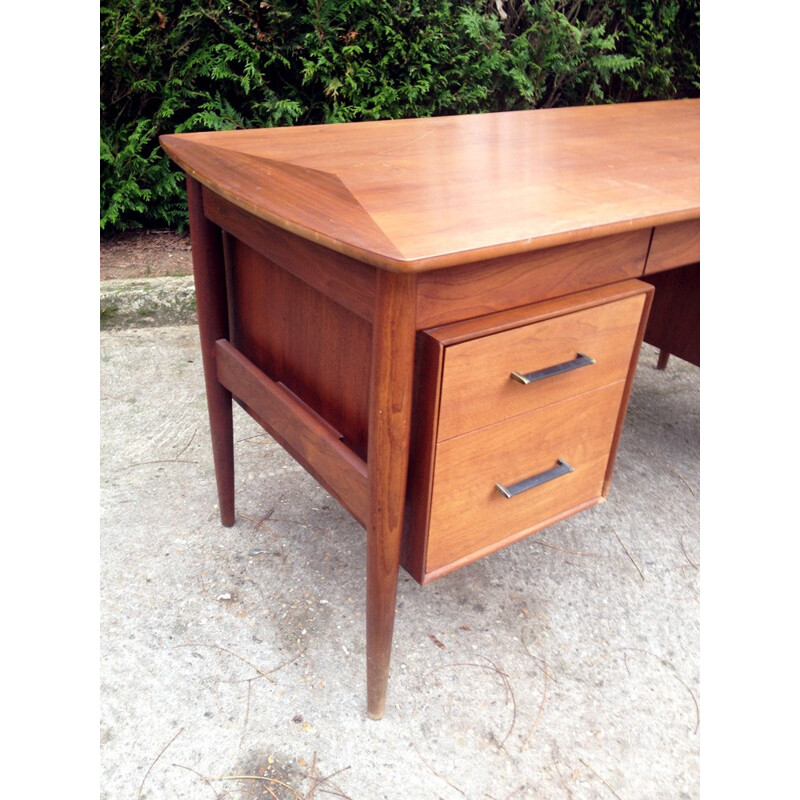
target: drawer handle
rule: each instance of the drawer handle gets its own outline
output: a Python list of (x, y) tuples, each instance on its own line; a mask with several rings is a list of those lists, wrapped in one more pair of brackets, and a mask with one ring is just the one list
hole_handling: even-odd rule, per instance
[(558, 459), (555, 467), (519, 482), (508, 487), (500, 483), (496, 484), (496, 488), (507, 498), (511, 498), (523, 492), (552, 480), (556, 478), (574, 471), (572, 467), (562, 459)]
[(575, 359), (531, 372), (524, 374), (515, 371), (510, 373), (510, 377), (514, 380), (526, 385), (533, 382), (585, 366), (591, 365), (596, 363), (594, 359), (584, 354), (578, 353)]

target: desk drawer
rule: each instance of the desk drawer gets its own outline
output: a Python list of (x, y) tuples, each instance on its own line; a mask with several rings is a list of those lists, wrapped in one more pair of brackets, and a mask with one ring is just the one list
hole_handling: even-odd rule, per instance
[[(476, 558), (522, 537), (583, 507), (600, 502), (625, 383), (621, 380), (614, 383), (436, 445), (435, 466), (428, 530), (425, 572), (431, 573), (457, 562)], [(534, 476), (550, 473), (561, 459), (573, 470), (508, 498), (497, 487), (498, 482), (509, 488)]]
[(698, 219), (654, 228), (652, 242), (645, 266), (644, 275), (649, 275), (673, 268), (696, 263), (700, 261), (700, 221)]
[[(441, 441), (518, 415), (623, 378), (628, 371), (645, 301), (645, 294), (641, 294), (598, 305), (449, 346), (445, 349), (437, 441)], [(526, 384), (511, 376), (530, 377), (532, 382)]]

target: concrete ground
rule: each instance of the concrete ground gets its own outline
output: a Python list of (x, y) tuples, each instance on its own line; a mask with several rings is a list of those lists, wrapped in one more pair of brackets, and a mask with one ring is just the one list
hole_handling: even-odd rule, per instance
[(354, 800), (493, 800), (615, 798), (619, 800), (695, 800), (699, 795), (700, 678), (699, 667), (699, 370), (674, 358), (664, 373), (654, 370), (656, 352), (645, 346), (638, 370), (609, 501), (422, 588), (401, 571), (387, 714), (379, 723), (365, 716), (364, 531), (247, 416), (236, 409), (237, 525), (228, 529), (219, 525), (197, 333), (193, 326), (106, 329), (101, 334), (101, 796), (104, 800), (345, 797)]

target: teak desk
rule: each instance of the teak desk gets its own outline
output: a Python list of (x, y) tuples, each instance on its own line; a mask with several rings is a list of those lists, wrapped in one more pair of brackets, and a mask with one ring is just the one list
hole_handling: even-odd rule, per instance
[(186, 172), (198, 315), (222, 524), (234, 524), (233, 397), (367, 529), (367, 687), (369, 716), (380, 719), (385, 707), (399, 565), (424, 583), (605, 499), (641, 340), (699, 364), (699, 100), (686, 100), (306, 127), (162, 136), (164, 150)]

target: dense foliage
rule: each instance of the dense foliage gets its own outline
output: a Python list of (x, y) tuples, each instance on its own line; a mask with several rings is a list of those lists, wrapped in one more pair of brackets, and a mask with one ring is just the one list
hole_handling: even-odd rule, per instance
[(693, 96), (699, 96), (699, 0), (489, 0), (309, 0), (305, 2), (242, 0), (103, 0), (101, 8), (101, 229), (107, 233), (140, 226), (184, 226), (186, 214), (181, 175), (156, 144), (161, 133), (423, 116)]

